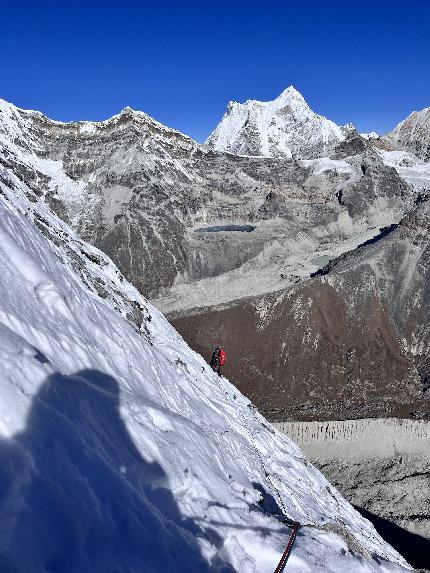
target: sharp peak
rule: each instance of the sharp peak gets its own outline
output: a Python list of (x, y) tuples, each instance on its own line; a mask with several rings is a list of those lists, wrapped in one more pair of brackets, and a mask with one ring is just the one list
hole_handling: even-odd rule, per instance
[(229, 111), (233, 107), (253, 104), (270, 104), (274, 102), (281, 102), (284, 100), (289, 100), (293, 99), (299, 102), (302, 102), (307, 105), (306, 101), (300, 92), (292, 85), (290, 85), (281, 92), (277, 97), (272, 100), (267, 101), (263, 101), (254, 99), (249, 99), (242, 103), (235, 101), (229, 101), (227, 107)]
[(301, 93), (292, 85), (290, 85), (279, 94), (276, 99), (278, 99), (282, 98), (286, 96), (299, 96), (303, 99), (304, 99)]
[(120, 115), (127, 114), (143, 114), (148, 115), (144, 113), (146, 112), (139, 111), (134, 109), (127, 105), (120, 111)]

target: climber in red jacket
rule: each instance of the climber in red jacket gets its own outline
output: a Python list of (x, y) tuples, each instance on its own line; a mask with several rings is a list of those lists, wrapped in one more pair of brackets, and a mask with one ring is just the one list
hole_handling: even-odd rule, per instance
[(224, 365), (226, 361), (226, 353), (222, 348), (218, 347), (216, 347), (212, 355), (212, 357), (210, 363), (211, 368), (220, 376), (221, 376), (221, 366), (225, 366)]

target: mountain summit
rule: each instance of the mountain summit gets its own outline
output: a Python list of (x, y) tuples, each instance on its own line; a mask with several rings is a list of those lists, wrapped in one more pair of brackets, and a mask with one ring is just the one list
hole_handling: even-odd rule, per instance
[(253, 155), (269, 157), (280, 157), (308, 159), (327, 155), (333, 144), (344, 139), (344, 134), (341, 128), (333, 122), (312, 111), (301, 94), (291, 85), (286, 89), (273, 101), (263, 102), (256, 100), (248, 100), (244, 103), (229, 102), (226, 113), (216, 128), (207, 139), (206, 144), (216, 150), (229, 152), (242, 155)]
[(404, 120), (397, 125), (394, 130), (385, 136), (388, 141), (396, 147), (405, 151), (415, 153), (421, 159), (425, 161), (430, 161), (430, 106), (420, 111), (414, 111)]

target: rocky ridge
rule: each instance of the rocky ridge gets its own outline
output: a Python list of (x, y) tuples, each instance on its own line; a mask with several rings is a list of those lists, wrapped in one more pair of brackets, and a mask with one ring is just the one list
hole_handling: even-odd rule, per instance
[[(399, 221), (414, 199), (414, 190), (402, 181), (394, 168), (386, 166), (370, 144), (351, 131), (331, 157), (305, 161), (258, 157), (239, 157), (210, 150), (177, 131), (166, 128), (143, 113), (127, 108), (106, 122), (80, 122), (65, 124), (50, 120), (38, 112), (27, 112), (4, 102), (0, 106), (0, 161), (9, 167), (83, 237), (111, 256), (124, 274), (144, 293), (158, 300), (165, 294), (175, 300), (160, 304), (164, 311), (181, 306), (179, 298), (197, 306), (188, 295), (190, 291), (207, 293), (206, 282), (214, 294), (213, 303), (245, 297), (256, 269), (266, 269), (258, 289), (262, 293), (285, 288), (317, 268), (311, 261), (333, 247), (339, 255), (379, 232), (379, 227)], [(252, 232), (229, 231), (231, 224), (254, 227)], [(218, 228), (219, 232), (205, 232), (209, 228)]]
[(414, 111), (404, 120), (397, 125), (394, 129), (383, 138), (398, 149), (413, 153), (424, 161), (430, 161), (430, 106), (420, 111)]

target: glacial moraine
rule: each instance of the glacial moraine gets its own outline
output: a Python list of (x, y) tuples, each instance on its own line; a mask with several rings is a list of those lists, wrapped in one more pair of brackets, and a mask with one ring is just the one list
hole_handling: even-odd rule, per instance
[(293, 439), (310, 459), (321, 471), (365, 517), (371, 520), (380, 534), (398, 550), (412, 565), (423, 570), (430, 570), (430, 421), (388, 418), (317, 422), (296, 422), (274, 423), (275, 427)]

